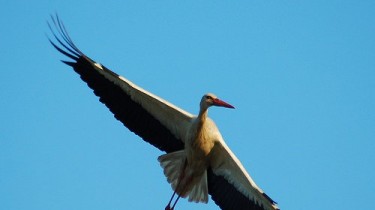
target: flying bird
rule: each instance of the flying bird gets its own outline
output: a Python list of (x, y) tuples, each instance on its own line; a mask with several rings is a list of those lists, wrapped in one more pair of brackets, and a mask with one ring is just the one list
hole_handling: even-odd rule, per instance
[(160, 150), (167, 153), (157, 157), (165, 175), (173, 190), (173, 194), (164, 210), (173, 210), (180, 197), (186, 198), (190, 201), (208, 203), (208, 193), (214, 201), (222, 210), (274, 210), (279, 209), (276, 203), (258, 187), (238, 159), (229, 148), (223, 139), (213, 120), (208, 117), (208, 109), (213, 106), (229, 108), (235, 108), (211, 93), (203, 95), (199, 104), (200, 108), (198, 115), (193, 115), (157, 96), (145, 90), (123, 77), (113, 72), (101, 64), (91, 59), (81, 52), (69, 36), (65, 27), (57, 15), (48, 25), (56, 41), (49, 40), (52, 45), (61, 53), (71, 59), (71, 61), (62, 61), (73, 68), (87, 84), (99, 98), (100, 102), (106, 105), (116, 119), (123, 123), (127, 128)]

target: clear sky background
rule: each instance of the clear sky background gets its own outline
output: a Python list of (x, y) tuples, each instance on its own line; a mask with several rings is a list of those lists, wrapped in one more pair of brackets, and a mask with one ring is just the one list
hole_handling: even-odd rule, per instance
[[(57, 11), (75, 42), (87, 55), (137, 84), (192, 113), (197, 113), (199, 100), (204, 93), (212, 92), (235, 106), (235, 110), (212, 108), (209, 114), (215, 120), (228, 144), (260, 187), (279, 203), (280, 208), (285, 210), (348, 209), (375, 209), (375, 142), (375, 1), (318, 0), (310, 1), (253, 0), (249, 1), (184, 1), (168, 0), (146, 1), (90, 1), (86, 0), (46, 1), (1, 1), (0, 14), (0, 55), (1, 65), (0, 88), (0, 210), (86, 210), (164, 209), (172, 193), (156, 159), (162, 152), (154, 148), (129, 131), (117, 120), (70, 68), (58, 60), (66, 58), (51, 47), (47, 39), (50, 35), (46, 22)], [(176, 210), (199, 209), (219, 209), (211, 199), (208, 204), (196, 204), (181, 200)]]

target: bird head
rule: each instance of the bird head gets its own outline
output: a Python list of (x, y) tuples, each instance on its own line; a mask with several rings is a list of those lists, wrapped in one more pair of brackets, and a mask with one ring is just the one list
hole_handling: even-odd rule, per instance
[(200, 103), (201, 109), (206, 109), (210, 107), (211, 106), (218, 106), (228, 108), (234, 108), (233, 106), (217, 98), (214, 94), (210, 93), (208, 93), (203, 96)]

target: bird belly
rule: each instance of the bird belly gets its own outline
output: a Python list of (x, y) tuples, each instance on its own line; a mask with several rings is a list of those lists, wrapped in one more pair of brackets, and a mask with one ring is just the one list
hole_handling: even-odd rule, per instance
[(197, 120), (191, 126), (185, 137), (185, 145), (184, 149), (186, 157), (186, 165), (183, 172), (183, 176), (180, 181), (181, 189), (176, 192), (183, 197), (189, 196), (189, 201), (203, 202), (207, 202), (208, 197), (207, 176), (207, 169), (210, 163), (211, 150), (213, 149), (216, 137), (216, 127), (212, 121), (208, 120), (201, 122)]
[(192, 170), (193, 173), (197, 175), (202, 173), (207, 169), (209, 162), (209, 156), (212, 149), (214, 145), (214, 142), (203, 128), (202, 130), (195, 135), (191, 136), (189, 140), (185, 142), (185, 150), (187, 158), (187, 163), (188, 167)]

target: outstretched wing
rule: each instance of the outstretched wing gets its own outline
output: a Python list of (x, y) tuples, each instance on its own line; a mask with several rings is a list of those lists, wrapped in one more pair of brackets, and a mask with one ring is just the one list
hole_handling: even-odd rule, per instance
[(71, 61), (62, 61), (66, 64), (72, 66), (75, 72), (79, 74), (81, 78), (94, 92), (98, 96), (100, 101), (105, 104), (118, 120), (122, 122), (127, 128), (141, 137), (142, 139), (163, 151), (170, 152), (183, 149), (183, 137), (192, 118), (191, 114), (141, 88), (125, 78), (111, 71), (104, 66), (94, 61), (88, 57), (77, 48), (69, 36), (62, 22), (57, 18), (51, 17), (55, 31), (49, 23), (49, 26), (57, 42), (50, 41), (53, 46), (60, 52), (73, 60)]
[(216, 142), (216, 143), (212, 151), (213, 158), (211, 164), (211, 168), (208, 174), (209, 193), (211, 194), (213, 200), (224, 210), (229, 210), (233, 209), (240, 210), (275, 210), (279, 209), (276, 203), (258, 187), (244, 168), (241, 163), (229, 148), (223, 140)]

